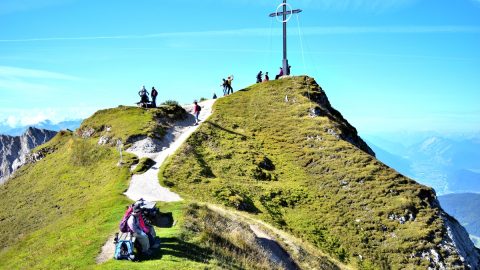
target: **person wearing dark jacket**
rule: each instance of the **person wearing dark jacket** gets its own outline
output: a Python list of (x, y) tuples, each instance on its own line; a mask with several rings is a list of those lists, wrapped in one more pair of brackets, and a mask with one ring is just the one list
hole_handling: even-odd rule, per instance
[(157, 91), (153, 86), (150, 94), (152, 98), (152, 103), (151, 103), (153, 108), (156, 108), (156, 97), (158, 96), (158, 92)]
[(199, 116), (201, 109), (200, 105), (198, 105), (197, 101), (194, 101), (194, 111), (195, 121), (195, 125), (198, 125), (199, 121)]
[(262, 81), (262, 76), (263, 74), (261, 70), (257, 75), (256, 79), (256, 83), (261, 83)]

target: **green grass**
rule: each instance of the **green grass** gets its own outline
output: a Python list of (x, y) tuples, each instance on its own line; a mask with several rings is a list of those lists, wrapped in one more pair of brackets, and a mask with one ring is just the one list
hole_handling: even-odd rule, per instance
[(79, 135), (86, 130), (93, 129), (93, 136), (96, 137), (104, 136), (109, 138), (114, 144), (118, 138), (125, 144), (130, 143), (132, 139), (138, 136), (144, 136), (160, 138), (164, 135), (172, 120), (181, 119), (185, 114), (185, 110), (176, 104), (167, 104), (154, 109), (147, 109), (136, 107), (132, 107), (120, 106), (116, 108), (97, 111), (93, 116), (84, 121), (78, 131)]
[[(58, 150), (35, 164), (23, 167), (12, 180), (0, 187), (0, 202), (7, 211), (0, 212), (0, 234), (2, 238), (0, 269), (75, 269), (94, 264), (96, 255), (108, 236), (118, 225), (118, 219), (128, 201), (122, 193), (127, 187), (130, 175), (128, 162), (124, 167), (117, 167), (118, 153), (112, 148), (96, 146), (95, 141), (75, 138), (70, 134), (58, 134), (54, 141)], [(90, 157), (83, 156), (79, 151), (80, 148), (95, 154)]]
[[(185, 197), (194, 200), (216, 203), (252, 213), (260, 218), (313, 244), (336, 259), (361, 269), (381, 268), (388, 264), (394, 269), (407, 266), (425, 270), (429, 262), (409, 255), (437, 246), (445, 233), (437, 208), (430, 207), (435, 198), (432, 190), (400, 175), (366, 153), (368, 149), (356, 135), (356, 131), (335, 110), (328, 108), (327, 102), (320, 105), (311, 101), (308, 97), (324, 100), (323, 93), (312, 79), (305, 77), (297, 77), (290, 79), (257, 84), (226, 98), (219, 99), (214, 107), (214, 113), (163, 166), (159, 175), (160, 181)], [(404, 225), (388, 217), (393, 215), (404, 216), (415, 215), (415, 222), (407, 221)], [(324, 116), (312, 118), (308, 112), (318, 106)], [(264, 165), (265, 157), (272, 162), (273, 167)], [(363, 151), (346, 141), (351, 141), (362, 147)], [(453, 260), (459, 260), (454, 256), (449, 256)]]
[[(21, 168), (10, 181), (0, 187), (0, 203), (4, 210), (0, 211), (0, 235), (2, 240), (0, 244), (0, 269), (91, 269), (95, 267), (95, 260), (105, 242), (118, 230), (118, 225), (127, 204), (132, 203), (122, 194), (127, 188), (131, 177), (130, 166), (139, 162), (137, 157), (124, 152), (123, 166), (118, 168), (119, 155), (115, 147), (99, 146), (96, 138), (83, 139), (70, 132), (60, 132), (54, 139), (34, 150), (44, 152), (46, 157), (34, 164), (27, 165)], [(138, 269), (159, 269), (160, 264), (169, 269), (204, 269), (208, 264), (194, 260), (189, 256), (188, 249), (196, 247), (178, 239), (182, 231), (178, 227), (158, 231), (164, 242), (162, 257), (156, 257), (150, 261), (137, 264), (125, 262), (112, 261), (97, 267), (108, 269), (125, 269), (126, 266)], [(115, 136), (131, 136), (130, 131), (136, 135), (149, 131), (137, 129), (141, 125), (126, 127), (127, 131), (118, 130), (124, 122), (119, 118), (126, 117), (124, 113), (142, 113), (136, 116), (136, 123), (143, 123), (147, 126), (164, 126), (181, 116), (167, 108), (164, 113), (160, 113), (161, 108), (152, 112), (159, 118), (151, 118), (150, 112), (135, 108), (118, 108), (110, 111), (104, 111), (84, 121), (89, 124), (107, 125), (118, 131)], [(161, 206), (162, 211), (173, 211), (176, 220), (182, 223), (182, 204), (172, 204)]]
[(135, 174), (142, 174), (146, 172), (148, 170), (154, 165), (155, 165), (155, 161), (147, 157), (140, 159), (137, 166), (135, 168), (132, 173)]
[(208, 262), (211, 258), (210, 252), (201, 247), (197, 244), (186, 240), (181, 236), (185, 233), (184, 224), (184, 219), (186, 208), (185, 203), (165, 203), (161, 204), (157, 204), (162, 212), (172, 212), (177, 224), (173, 228), (163, 229), (156, 228), (157, 236), (160, 236), (161, 245), (161, 249), (158, 251), (149, 259), (137, 262), (110, 260), (105, 263), (94, 267), (97, 269), (193, 269), (216, 269), (215, 262)]

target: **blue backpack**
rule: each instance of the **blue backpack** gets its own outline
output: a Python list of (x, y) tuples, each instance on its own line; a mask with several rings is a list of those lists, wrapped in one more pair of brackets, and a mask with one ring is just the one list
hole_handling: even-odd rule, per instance
[(119, 240), (116, 244), (114, 256), (115, 259), (120, 260), (124, 260), (124, 259), (133, 261), (134, 260), (135, 260), (134, 250), (134, 246), (132, 241), (130, 240)]

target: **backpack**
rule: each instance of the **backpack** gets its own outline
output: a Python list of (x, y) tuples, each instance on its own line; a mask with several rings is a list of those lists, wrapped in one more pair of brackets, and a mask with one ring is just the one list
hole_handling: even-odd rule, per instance
[(198, 106), (196, 108), (198, 113), (199, 112), (201, 111), (201, 106), (197, 104), (196, 106)]
[(119, 240), (115, 248), (114, 259), (121, 260), (125, 259), (130, 260), (135, 260), (134, 249), (133, 242), (130, 240)]
[(133, 207), (131, 206), (129, 206), (124, 215), (119, 225), (119, 230), (123, 233), (131, 232), (131, 230), (128, 225), (128, 220), (130, 216), (133, 211)]

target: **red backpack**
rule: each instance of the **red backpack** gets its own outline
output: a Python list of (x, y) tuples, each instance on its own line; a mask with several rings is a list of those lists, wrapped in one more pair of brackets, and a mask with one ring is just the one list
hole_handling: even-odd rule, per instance
[(119, 230), (123, 233), (132, 232), (128, 225), (128, 220), (133, 211), (133, 207), (131, 206), (129, 206), (126, 211), (119, 225)]

